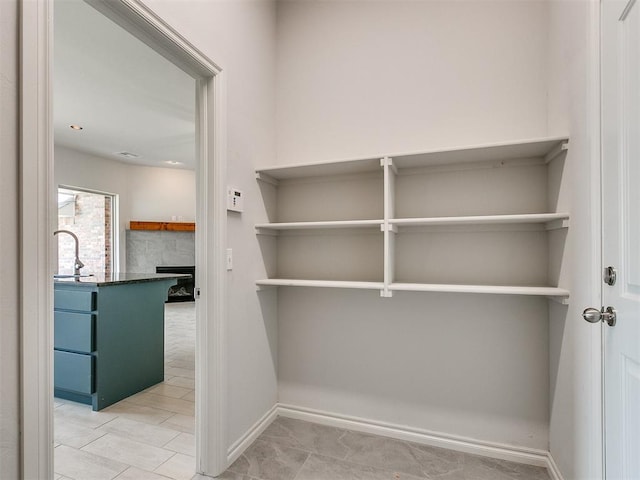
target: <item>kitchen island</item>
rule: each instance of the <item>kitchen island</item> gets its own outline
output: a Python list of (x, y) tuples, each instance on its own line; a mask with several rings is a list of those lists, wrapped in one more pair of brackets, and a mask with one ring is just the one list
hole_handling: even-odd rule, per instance
[(189, 275), (177, 274), (143, 274), (122, 273), (106, 276), (91, 276), (76, 278), (55, 278), (54, 284), (54, 396), (91, 405), (93, 410), (99, 410), (160, 382), (164, 381), (164, 304), (167, 298), (169, 288), (177, 283), (177, 279)]

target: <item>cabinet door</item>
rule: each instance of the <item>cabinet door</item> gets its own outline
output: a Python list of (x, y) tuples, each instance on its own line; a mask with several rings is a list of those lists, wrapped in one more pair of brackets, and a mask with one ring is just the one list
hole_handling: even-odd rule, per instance
[(94, 335), (95, 327), (95, 315), (86, 313), (78, 313), (62, 311), (54, 311), (54, 349), (69, 350), (86, 353), (90, 353), (94, 351), (95, 347)]
[(91, 394), (94, 392), (93, 371), (93, 365), (94, 359), (92, 355), (59, 351), (54, 351), (54, 384), (56, 389), (61, 389), (83, 394)]

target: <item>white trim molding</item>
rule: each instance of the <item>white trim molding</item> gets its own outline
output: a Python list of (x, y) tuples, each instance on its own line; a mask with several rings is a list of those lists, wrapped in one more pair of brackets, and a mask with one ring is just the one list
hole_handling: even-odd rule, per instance
[[(601, 102), (601, 34), (601, 0), (590, 0), (589, 5), (588, 25), (587, 66), (587, 114), (588, 160), (590, 172), (592, 199), (590, 234), (590, 239), (583, 239), (590, 242), (591, 253), (589, 258), (597, 260), (591, 262), (590, 284), (592, 300), (598, 305), (602, 305), (602, 260), (602, 200), (601, 125), (602, 121)], [(604, 386), (604, 371), (603, 328), (591, 328), (591, 355), (589, 369), (589, 406), (587, 414), (590, 420), (587, 458), (589, 462), (588, 473), (595, 478), (606, 479), (605, 464)], [(560, 473), (554, 461), (554, 468)]]
[(547, 468), (549, 475), (550, 476), (552, 480), (564, 480), (564, 478), (561, 473), (556, 463), (551, 454), (551, 453), (548, 454), (547, 463)]
[(218, 73), (215, 78), (202, 79), (197, 82), (198, 96), (198, 134), (201, 159), (197, 171), (197, 207), (196, 222), (199, 226), (196, 230), (196, 267), (196, 286), (202, 294), (196, 301), (196, 339), (196, 457), (198, 473), (216, 476), (228, 467), (226, 452), (227, 438), (227, 381), (226, 236), (226, 106), (223, 73)]
[(53, 383), (52, 374), (53, 352), (52, 329), (53, 308), (52, 281), (52, 227), (50, 209), (53, 204), (53, 149), (51, 67), (52, 49), (52, 30), (51, 26), (53, 3), (47, 0), (22, 0), (21, 5), (21, 111), (20, 218), (21, 277), (20, 282), (21, 321), (21, 428), (22, 432), (21, 457), (22, 477), (28, 479), (51, 478), (53, 470)]
[(381, 436), (483, 456), (537, 466), (548, 467), (548, 452), (546, 451), (491, 442), (437, 432), (406, 426), (357, 417), (338, 414), (290, 405), (278, 404), (277, 415), (344, 429)]
[(266, 429), (277, 417), (279, 414), (279, 408), (277, 403), (268, 411), (237, 440), (229, 447), (227, 457), (228, 464), (231, 465)]
[[(196, 468), (198, 473), (215, 476), (227, 468), (227, 403), (226, 270), (225, 263), (226, 241), (226, 94), (222, 69), (138, 0), (86, 0), (91, 5), (197, 80), (197, 178), (196, 283), (201, 293), (196, 305), (197, 340), (196, 351)], [(27, 479), (53, 478), (53, 311), (52, 264), (55, 192), (53, 177), (52, 66), (53, 35), (52, 20), (53, 0), (21, 0), (22, 61), (21, 132), (21, 217), (22, 399), (22, 476)]]

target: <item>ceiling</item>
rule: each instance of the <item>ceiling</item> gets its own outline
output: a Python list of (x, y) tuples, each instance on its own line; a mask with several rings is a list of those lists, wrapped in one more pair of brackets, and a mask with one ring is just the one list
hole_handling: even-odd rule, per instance
[[(149, 166), (195, 169), (195, 80), (154, 51), (81, 0), (56, 0), (54, 15), (54, 138), (56, 144), (115, 160)], [(139, 157), (124, 157), (118, 152), (128, 152)], [(79, 125), (83, 130), (72, 130), (69, 125)]]

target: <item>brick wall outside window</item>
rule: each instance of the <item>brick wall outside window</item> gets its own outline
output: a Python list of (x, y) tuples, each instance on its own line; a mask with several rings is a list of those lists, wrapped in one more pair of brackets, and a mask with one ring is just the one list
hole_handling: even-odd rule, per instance
[[(58, 228), (71, 231), (78, 236), (80, 245), (79, 254), (80, 260), (86, 265), (82, 270), (82, 274), (110, 274), (112, 241), (111, 231), (112, 201), (111, 197), (99, 194), (84, 192), (76, 192), (75, 207), (71, 216), (59, 216)], [(58, 274), (73, 274), (74, 254), (74, 241), (69, 235), (58, 234)]]

